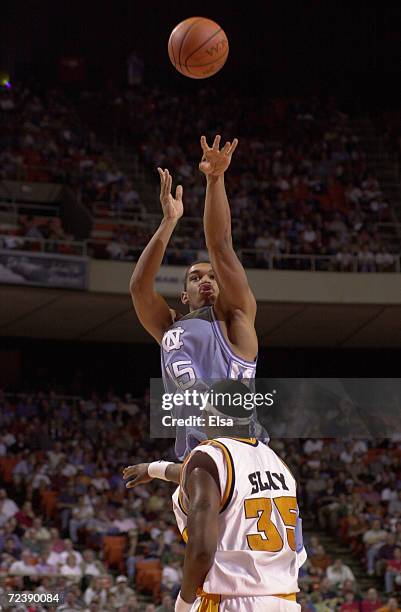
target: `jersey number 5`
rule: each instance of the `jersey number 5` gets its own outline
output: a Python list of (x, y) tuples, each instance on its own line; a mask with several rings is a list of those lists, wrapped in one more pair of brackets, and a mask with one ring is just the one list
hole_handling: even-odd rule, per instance
[(290, 497), (285, 496), (272, 499), (266, 498), (251, 498), (244, 501), (245, 513), (246, 519), (251, 519), (258, 518), (257, 527), (259, 533), (255, 534), (247, 535), (247, 539), (250, 549), (255, 551), (276, 552), (282, 550), (284, 544), (282, 536), (276, 526), (271, 519), (273, 504), (277, 510), (286, 529), (286, 535), (289, 547), (294, 551), (296, 550), (295, 535), (295, 530), (297, 515), (297, 501), (295, 497)]
[(183, 360), (179, 361), (175, 361), (170, 365), (166, 367), (167, 372), (176, 385), (183, 390), (185, 390), (193, 386), (196, 382), (196, 378), (194, 369), (192, 367), (192, 361)]

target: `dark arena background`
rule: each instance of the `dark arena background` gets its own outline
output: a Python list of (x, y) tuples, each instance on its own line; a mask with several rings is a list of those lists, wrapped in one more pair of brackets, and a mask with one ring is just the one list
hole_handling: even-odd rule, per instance
[[(235, 249), (244, 266), (258, 305), (256, 325), (259, 343), (258, 378), (394, 379), (400, 375), (401, 351), (401, 4), (396, 2), (246, 2), (136, 2), (2, 2), (0, 38), (0, 610), (91, 612), (172, 612), (180, 589), (185, 549), (171, 510), (172, 484), (160, 481), (128, 491), (121, 476), (124, 466), (164, 458), (174, 461), (173, 440), (151, 439), (149, 425), (149, 381), (160, 376), (160, 348), (138, 323), (128, 287), (136, 261), (161, 221), (157, 166), (166, 167), (184, 188), (184, 214), (168, 246), (155, 286), (177, 309), (186, 266), (206, 256), (203, 230), (204, 180), (198, 169), (201, 134), (240, 140), (226, 179)], [(271, 444), (296, 474), (308, 561), (300, 568), (298, 601), (303, 612), (401, 610), (401, 427), (391, 437), (362, 439), (349, 436), (272, 439)], [(170, 63), (166, 46), (171, 29), (181, 20), (198, 15), (211, 18), (224, 28), (231, 46), (227, 63), (217, 75), (203, 80), (184, 78)], [(9, 599), (10, 594), (38, 594), (37, 600)], [(391, 398), (401, 425), (401, 397)], [(378, 415), (386, 408), (376, 397), (373, 408)], [(59, 592), (59, 603), (44, 597)]]

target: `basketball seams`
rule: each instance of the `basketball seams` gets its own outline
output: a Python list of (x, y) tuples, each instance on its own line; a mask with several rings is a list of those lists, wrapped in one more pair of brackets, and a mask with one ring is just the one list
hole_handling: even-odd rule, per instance
[(188, 34), (199, 21), (202, 21), (203, 18), (198, 18), (190, 24), (187, 30), (183, 36), (182, 37), (179, 50), (178, 57), (178, 65), (181, 66), (186, 65), (181, 63), (181, 53), (183, 45)]
[(216, 35), (222, 31), (222, 29), (220, 26), (215, 32), (198, 47), (193, 51), (188, 56), (186, 59), (186, 65), (191, 57), (201, 49), (213, 39)]
[(191, 68), (197, 68), (209, 66), (216, 63), (216, 64), (221, 62), (224, 58), (225, 59), (228, 54), (229, 50), (227, 49), (225, 53), (221, 56), (216, 59), (209, 62), (205, 64), (191, 64), (189, 67), (184, 64), (188, 69)]
[[(227, 38), (223, 29), (216, 23), (212, 20), (201, 17), (192, 17), (194, 18), (185, 20), (176, 26), (169, 37), (168, 48), (170, 59), (177, 70), (185, 76), (189, 76), (190, 78), (201, 79), (214, 74), (219, 71), (226, 61), (229, 53), (229, 47)], [(198, 61), (205, 62), (200, 64), (191, 64), (191, 58), (195, 59), (198, 53)], [(213, 40), (217, 37), (217, 42), (213, 46)], [(182, 35), (183, 26), (187, 26), (185, 31)], [(207, 39), (201, 40), (206, 33)], [(213, 59), (210, 57), (214, 55), (218, 56)], [(209, 31), (210, 36), (207, 36), (207, 31)], [(194, 43), (198, 45), (194, 49)]]
[(191, 78), (200, 79), (205, 78), (205, 75), (199, 75), (191, 71), (191, 68), (206, 68), (206, 67), (215, 65), (218, 66), (217, 71), (225, 64), (229, 50), (227, 48), (227, 50), (223, 56), (219, 57), (219, 59), (214, 60), (206, 64), (197, 65), (185, 66)]

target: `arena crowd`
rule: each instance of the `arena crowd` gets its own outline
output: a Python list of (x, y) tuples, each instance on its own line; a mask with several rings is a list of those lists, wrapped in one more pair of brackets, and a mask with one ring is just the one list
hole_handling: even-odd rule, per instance
[[(129, 464), (157, 459), (161, 456), (174, 460), (172, 441), (149, 440), (148, 394), (138, 399), (109, 392), (106, 396), (64, 397), (51, 392), (0, 395), (0, 601), (5, 610), (8, 591), (29, 592), (44, 596), (57, 591), (63, 599), (52, 610), (102, 612), (106, 610), (160, 612), (172, 611), (180, 583), (185, 548), (175, 524), (171, 507), (172, 485), (160, 481), (128, 491), (122, 479), (122, 468)], [(299, 600), (304, 612), (397, 610), (401, 583), (401, 487), (400, 483), (401, 441), (396, 439), (370, 440), (311, 439), (304, 440), (273, 440), (272, 445), (294, 471), (299, 482), (301, 506), (305, 524), (314, 524), (304, 533), (309, 558), (301, 570)], [(363, 570), (380, 589), (360, 586), (352, 570), (320, 540), (330, 536), (346, 545)], [(21, 611), (40, 612), (45, 608), (35, 605), (10, 608)]]
[[(199, 134), (221, 132), (224, 139), (237, 134), (241, 141), (226, 180), (234, 222), (234, 243), (247, 267), (264, 267), (289, 268), (306, 266), (297, 257), (312, 255), (331, 257), (316, 264), (319, 269), (369, 272), (394, 270), (395, 254), (378, 229), (378, 224), (393, 221), (391, 208), (353, 130), (350, 118), (339, 110), (334, 101), (265, 99), (223, 97), (211, 89), (201, 90), (197, 96), (165, 94), (156, 87), (139, 86), (129, 91), (98, 94), (83, 92), (80, 100), (72, 102), (60, 91), (29, 88), (21, 84), (0, 93), (0, 178), (67, 183), (73, 188), (79, 199), (92, 213), (94, 221), (105, 218), (110, 222), (107, 237), (100, 242), (94, 231), (90, 242), (91, 252), (95, 257), (135, 260), (152, 234), (156, 221), (148, 216), (158, 204), (143, 201), (133, 180), (121, 171), (108, 148), (80, 117), (80, 108), (89, 102), (103, 108), (124, 138), (129, 151), (140, 160), (156, 195), (157, 166), (168, 167), (176, 180), (184, 185), (185, 216), (199, 219), (192, 232), (177, 230), (172, 240), (165, 261), (172, 264), (186, 264), (204, 250), (201, 217), (205, 187), (203, 179), (196, 170), (200, 155)], [(27, 232), (54, 235), (52, 228), (31, 227), (22, 222), (18, 234), (27, 236)], [(67, 238), (59, 226), (58, 239)]]

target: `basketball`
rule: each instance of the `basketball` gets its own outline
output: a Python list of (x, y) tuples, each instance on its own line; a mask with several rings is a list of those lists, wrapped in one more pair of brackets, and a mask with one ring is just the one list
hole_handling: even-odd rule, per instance
[(229, 50), (229, 44), (225, 32), (215, 21), (201, 17), (193, 17), (180, 22), (171, 33), (168, 44), (168, 51), (170, 59), (177, 70), (185, 76), (196, 79), (201, 79), (209, 77), (217, 73), (226, 62)]

